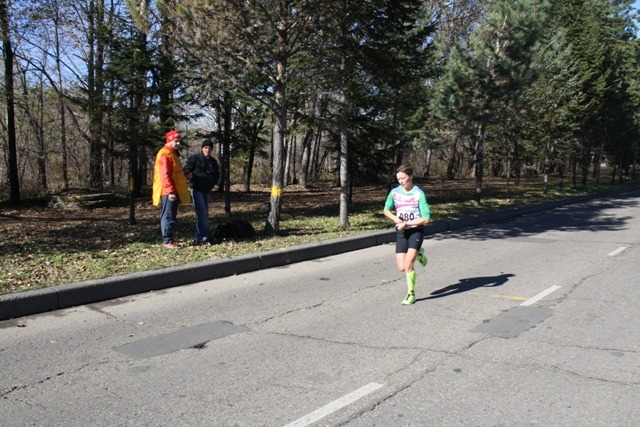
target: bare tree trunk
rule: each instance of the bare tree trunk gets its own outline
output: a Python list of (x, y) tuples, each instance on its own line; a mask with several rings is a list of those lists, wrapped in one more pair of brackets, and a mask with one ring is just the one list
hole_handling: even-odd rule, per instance
[(340, 223), (342, 228), (347, 228), (349, 225), (348, 207), (349, 199), (349, 185), (348, 162), (348, 126), (344, 116), (340, 126)]
[(16, 204), (20, 202), (20, 189), (17, 162), (16, 132), (15, 125), (14, 87), (13, 80), (13, 51), (10, 38), (9, 25), (9, 17), (7, 0), (0, 0), (0, 24), (1, 26), (4, 55), (5, 77), (5, 98), (7, 111), (8, 153), (8, 177), (10, 193), (10, 202)]
[[(324, 133), (323, 120), (319, 120), (318, 121), (318, 125), (314, 131), (314, 134), (311, 138), (311, 146), (309, 150), (310, 157), (307, 175), (307, 182), (319, 179), (321, 173), (324, 156), (320, 155)], [(327, 114), (329, 106), (329, 99), (323, 99), (319, 102), (318, 111), (318, 117), (324, 119)]]
[(311, 155), (311, 143), (313, 136), (313, 132), (310, 128), (305, 134), (303, 138), (302, 145), (302, 154), (300, 171), (299, 176), (299, 184), (306, 188), (309, 175), (309, 167)]
[(44, 115), (45, 113), (44, 85), (41, 85), (39, 91), (39, 99), (38, 136), (37, 138), (38, 142), (38, 167), (39, 189), (44, 193), (46, 193), (48, 189), (47, 170), (47, 164), (46, 162), (48, 149), (45, 140), (44, 120), (45, 121)]
[[(613, 167), (613, 168), (610, 180), (610, 184), (613, 185), (615, 182), (615, 180), (619, 165), (619, 162), (616, 162)], [(622, 173), (621, 171), (620, 173)]]
[[(598, 148), (594, 154), (593, 159), (593, 169), (592, 176), (595, 181), (596, 186), (600, 185), (601, 171), (601, 167), (602, 159), (604, 156), (602, 148)], [(622, 174), (622, 171), (619, 172)]]
[(215, 109), (215, 113), (216, 129), (222, 130), (220, 142), (218, 145), (218, 157), (220, 160), (219, 168), (220, 166), (220, 176), (221, 178), (216, 192), (224, 194), (226, 171), (225, 173), (226, 167), (224, 163), (224, 145), (223, 141), (224, 137), (224, 117), (223, 119), (224, 111), (223, 113), (224, 107), (217, 102)]
[(317, 180), (320, 176), (322, 165), (324, 160), (324, 156), (321, 156), (320, 153), (323, 137), (323, 131), (320, 129), (318, 129), (314, 138), (314, 142), (311, 151), (310, 167), (310, 171), (309, 175), (312, 180)]
[(251, 140), (249, 145), (247, 162), (244, 168), (244, 192), (250, 192), (250, 186), (253, 173), (256, 151), (261, 145), (261, 133), (264, 127), (264, 117), (258, 121), (250, 125), (251, 130), (250, 135)]
[(247, 163), (244, 169), (244, 184), (243, 191), (247, 193), (250, 192), (250, 184), (251, 180), (256, 149), (254, 143), (249, 147)]
[(640, 151), (640, 144), (639, 145), (636, 141), (636, 149), (634, 153), (634, 156), (632, 164), (631, 173), (631, 178), (632, 180), (636, 180), (637, 173), (636, 172), (638, 165), (638, 159)]
[(172, 61), (172, 57), (174, 49), (172, 35), (174, 32), (171, 21), (165, 14), (165, 10), (170, 10), (175, 8), (175, 0), (168, 0), (163, 2), (164, 7), (159, 8), (162, 14), (161, 20), (162, 48), (159, 58), (159, 63), (158, 94), (160, 103), (159, 108), (160, 124), (166, 131), (175, 127), (174, 108), (174, 95), (176, 68)]
[(484, 156), (485, 130), (485, 126), (483, 123), (478, 130), (478, 138), (476, 146), (475, 154), (476, 172), (476, 185), (475, 194), (474, 205), (479, 206), (481, 202), (484, 170)]
[(231, 135), (231, 116), (232, 112), (231, 105), (231, 100), (228, 92), (225, 88), (223, 98), (223, 144), (222, 142), (223, 149), (221, 163), (225, 164), (223, 169), (224, 173), (223, 177), (224, 189), (224, 211), (226, 216), (231, 216), (230, 187), (230, 157)]
[(59, 7), (55, 7), (53, 13), (55, 14), (54, 18), (55, 55), (56, 71), (58, 79), (58, 106), (60, 117), (60, 144), (61, 168), (63, 183), (63, 189), (69, 189), (68, 167), (67, 152), (66, 127), (66, 115), (62, 71), (60, 32), (61, 19)]
[(137, 161), (138, 159), (137, 144), (135, 140), (140, 136), (136, 131), (136, 124), (133, 118), (137, 115), (135, 113), (138, 100), (135, 94), (131, 101), (131, 116), (128, 121), (129, 133), (130, 137), (127, 142), (129, 190), (129, 225), (136, 225), (135, 207), (136, 189), (139, 180), (137, 176), (136, 176), (138, 168)]
[[(273, 164), (272, 183), (270, 201), (270, 209), (265, 227), (265, 234), (268, 236), (274, 236), (279, 232), (280, 216), (284, 183), (284, 166), (286, 122), (285, 91), (285, 86), (283, 82), (279, 81), (276, 86), (276, 99), (277, 109), (275, 117), (275, 133), (273, 143), (273, 155), (272, 160)], [(281, 63), (278, 67), (281, 68)]]
[[(513, 162), (515, 182), (515, 186), (520, 186), (522, 174), (522, 161), (520, 157), (520, 147), (519, 143), (515, 140), (513, 150), (513, 157), (512, 155)], [(509, 170), (506, 172), (509, 173)]]
[(403, 150), (401, 145), (398, 145), (395, 151), (394, 165), (394, 169), (395, 169), (401, 165), (403, 161), (404, 155), (404, 150)]
[[(320, 125), (315, 130), (312, 128), (307, 129), (303, 137), (301, 149), (302, 150), (299, 177), (299, 185), (306, 186), (309, 180), (311, 171), (310, 172), (312, 157), (313, 159), (312, 143), (314, 135), (314, 132), (320, 132)], [(310, 112), (314, 117), (319, 118), (322, 114), (322, 108), (321, 106), (323, 103), (319, 94), (314, 99)]]
[(591, 143), (587, 137), (583, 137), (582, 143), (581, 172), (581, 185), (586, 187), (588, 180), (588, 176), (590, 161), (591, 151)]
[(114, 138), (110, 135), (107, 136), (108, 139), (106, 144), (108, 148), (106, 157), (104, 170), (109, 170), (109, 186), (111, 189), (115, 188), (116, 165), (115, 158), (115, 143)]
[[(134, 81), (131, 98), (130, 113), (128, 119), (129, 137), (127, 142), (128, 154), (128, 170), (130, 201), (130, 208), (129, 223), (132, 225), (136, 224), (135, 211), (135, 204), (136, 196), (140, 196), (141, 178), (139, 171), (140, 148), (146, 126), (146, 114), (145, 110), (146, 88), (144, 74), (146, 70), (137, 68), (137, 77)], [(137, 31), (135, 35), (135, 43), (141, 51), (146, 50), (147, 42), (146, 34), (142, 31)]]
[(279, 50), (276, 67), (275, 90), (275, 119), (272, 163), (273, 161), (272, 183), (270, 201), (270, 209), (264, 231), (267, 236), (274, 236), (279, 232), (280, 226), (280, 216), (284, 183), (284, 175), (286, 126), (287, 122), (286, 91), (287, 62), (288, 54), (288, 42), (286, 33), (281, 22), (278, 34), (279, 38), (278, 42), (279, 46)]
[(286, 153), (285, 158), (285, 185), (291, 184), (295, 182), (295, 172), (294, 168), (295, 158), (295, 148), (297, 141), (296, 135), (290, 135), (290, 137), (286, 139), (285, 150)]
[(423, 177), (427, 177), (430, 176), (430, 170), (432, 155), (432, 149), (427, 149), (425, 155), (424, 170)]
[(297, 161), (298, 157), (298, 136), (291, 139), (290, 154), (290, 165), (291, 183), (296, 185), (299, 181), (299, 170)]
[(543, 169), (544, 185), (543, 190), (543, 194), (547, 195), (548, 191), (548, 179), (549, 175), (550, 163), (548, 156), (547, 157), (544, 162)]
[(458, 157), (457, 153), (458, 151), (457, 147), (458, 147), (459, 136), (457, 134), (454, 138), (453, 144), (451, 148), (451, 155), (447, 164), (447, 179), (454, 179), (456, 174), (456, 168)]
[(509, 202), (510, 196), (510, 180), (511, 176), (510, 172), (511, 164), (509, 157), (507, 157), (506, 162), (507, 163), (506, 168), (506, 185), (505, 200)]
[(98, 35), (99, 29), (103, 24), (104, 14), (104, 6), (100, 0), (90, 1), (88, 21), (89, 25), (88, 31), (89, 49), (89, 55), (87, 67), (88, 75), (88, 90), (89, 140), (90, 155), (89, 160), (89, 183), (92, 188), (102, 188), (103, 184), (102, 124), (103, 114), (102, 110), (103, 88), (104, 46), (102, 40)]
[(34, 112), (32, 105), (29, 101), (29, 84), (27, 80), (26, 71), (18, 66), (18, 70), (21, 77), (22, 94), (24, 101), (22, 108), (27, 118), (28, 123), (35, 136), (35, 150), (29, 150), (36, 155), (29, 157), (35, 158), (36, 164), (38, 191), (44, 194), (47, 190), (47, 177), (46, 158), (47, 152), (44, 140), (44, 111), (45, 107), (44, 94), (44, 86), (41, 81), (37, 89), (33, 90), (38, 92), (38, 110)]

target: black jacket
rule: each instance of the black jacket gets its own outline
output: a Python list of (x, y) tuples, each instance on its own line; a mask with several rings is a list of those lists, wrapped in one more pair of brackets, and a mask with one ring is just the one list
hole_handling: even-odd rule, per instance
[(220, 174), (218, 164), (214, 157), (205, 157), (201, 152), (191, 155), (188, 159), (184, 169), (185, 174), (192, 173), (193, 175), (190, 184), (194, 189), (204, 192), (208, 192), (219, 182)]

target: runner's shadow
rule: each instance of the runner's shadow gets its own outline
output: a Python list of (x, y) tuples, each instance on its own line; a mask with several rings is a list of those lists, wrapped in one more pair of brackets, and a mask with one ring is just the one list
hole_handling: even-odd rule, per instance
[(508, 281), (510, 277), (514, 277), (516, 275), (508, 273), (510, 274), (503, 274), (496, 276), (475, 277), (462, 279), (457, 283), (434, 291), (430, 294), (431, 296), (419, 299), (417, 301), (440, 298), (459, 293), (465, 292), (482, 287), (494, 287), (502, 285)]

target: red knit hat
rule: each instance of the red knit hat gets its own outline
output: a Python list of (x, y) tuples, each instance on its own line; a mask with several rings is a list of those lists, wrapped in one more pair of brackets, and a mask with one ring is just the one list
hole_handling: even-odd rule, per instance
[(168, 143), (179, 139), (180, 138), (180, 134), (175, 130), (170, 130), (170, 131), (166, 133), (166, 143)]

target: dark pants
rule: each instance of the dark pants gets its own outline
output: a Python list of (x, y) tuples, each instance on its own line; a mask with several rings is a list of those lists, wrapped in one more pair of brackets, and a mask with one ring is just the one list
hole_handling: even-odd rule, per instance
[(210, 194), (210, 192), (205, 192), (192, 188), (191, 192), (195, 210), (196, 216), (195, 232), (194, 239), (197, 241), (202, 241), (205, 239), (210, 239), (210, 231), (208, 223), (208, 209)]
[(160, 213), (161, 227), (161, 231), (163, 243), (167, 243), (174, 240), (173, 236), (178, 209), (180, 202), (179, 198), (173, 201), (169, 201), (168, 195), (163, 195), (161, 198), (161, 209)]

